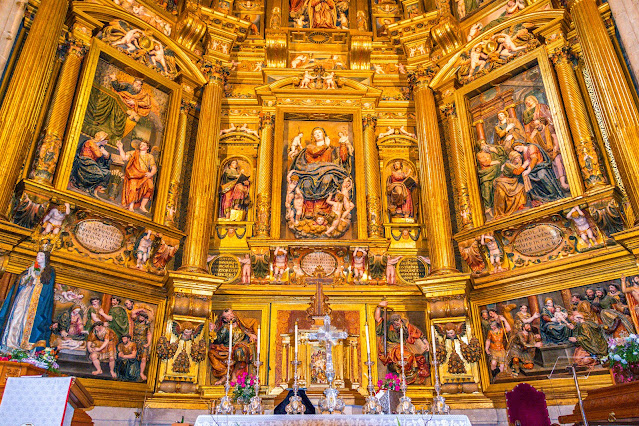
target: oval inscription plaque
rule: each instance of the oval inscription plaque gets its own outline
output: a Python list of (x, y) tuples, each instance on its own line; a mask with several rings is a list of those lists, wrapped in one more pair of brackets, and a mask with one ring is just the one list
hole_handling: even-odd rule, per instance
[(238, 260), (233, 256), (225, 254), (221, 254), (210, 263), (210, 273), (215, 276), (225, 279), (224, 283), (229, 283), (235, 280), (239, 276), (240, 272), (240, 266)]
[(307, 254), (303, 256), (300, 262), (300, 265), (304, 273), (310, 276), (314, 275), (317, 268), (321, 266), (324, 275), (327, 276), (331, 275), (337, 268), (337, 260), (329, 253), (321, 251), (315, 251)]
[(85, 248), (93, 253), (104, 254), (112, 253), (118, 251), (123, 247), (124, 239), (124, 235), (118, 227), (97, 219), (88, 219), (80, 222), (75, 226), (74, 235), (78, 242)]
[(517, 234), (513, 242), (513, 247), (516, 251), (525, 256), (534, 257), (542, 256), (553, 251), (562, 244), (564, 235), (560, 228), (551, 224), (544, 223), (538, 224), (530, 225)]
[(397, 266), (397, 271), (399, 275), (402, 280), (408, 283), (415, 283), (416, 280), (426, 277), (428, 271), (427, 266), (421, 259), (414, 257), (405, 257), (401, 259)]

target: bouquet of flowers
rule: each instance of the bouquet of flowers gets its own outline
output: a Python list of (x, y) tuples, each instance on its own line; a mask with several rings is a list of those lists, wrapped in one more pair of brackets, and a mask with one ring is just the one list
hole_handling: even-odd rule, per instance
[(392, 373), (387, 373), (383, 379), (378, 380), (377, 386), (379, 390), (385, 390), (400, 391), (401, 382), (400, 377)]
[(631, 333), (630, 336), (623, 338), (610, 338), (608, 341), (608, 355), (601, 359), (602, 364), (608, 365), (611, 369), (616, 383), (629, 382), (639, 380), (639, 336)]
[(255, 396), (255, 386), (257, 382), (256, 376), (247, 372), (243, 371), (237, 375), (237, 381), (231, 381), (230, 384), (231, 388), (233, 388), (233, 393), (232, 398), (234, 402), (239, 402), (244, 404), (248, 404), (251, 398)]
[(57, 352), (52, 348), (45, 348), (45, 349), (34, 353), (21, 349), (14, 349), (10, 352), (0, 351), (0, 361), (9, 361), (29, 363), (37, 367), (53, 372), (58, 373), (59, 371), (59, 366), (57, 363)]

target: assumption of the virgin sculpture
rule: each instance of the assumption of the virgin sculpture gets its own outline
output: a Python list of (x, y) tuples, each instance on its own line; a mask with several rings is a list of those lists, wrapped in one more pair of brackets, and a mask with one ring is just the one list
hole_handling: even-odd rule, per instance
[[(39, 0), (8, 10), (0, 50), (0, 233), (0, 357), (53, 347), (60, 373), (76, 376), (94, 397), (96, 407), (210, 409), (227, 393), (240, 407), (234, 388), (257, 384), (267, 413), (282, 401), (295, 380), (316, 407), (328, 386), (337, 390), (347, 413), (360, 413), (370, 384), (388, 388), (405, 371), (406, 392), (418, 409), (431, 406), (437, 375), (445, 401), (454, 409), (504, 407), (504, 392), (525, 381), (544, 391), (550, 404), (574, 405), (577, 394), (567, 364), (590, 373), (579, 383), (586, 391), (613, 384), (607, 360), (611, 342), (639, 332), (639, 144), (636, 47), (620, 2), (532, 0), (441, 1), (413, 0), (90, 0)], [(342, 337), (328, 345), (316, 338), (325, 314)]]

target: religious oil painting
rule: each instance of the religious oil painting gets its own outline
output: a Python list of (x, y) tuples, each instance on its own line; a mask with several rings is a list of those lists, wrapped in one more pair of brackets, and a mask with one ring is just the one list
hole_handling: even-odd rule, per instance
[(284, 139), (286, 143), (283, 152), (283, 168), (282, 199), (284, 203), (282, 222), (288, 236), (296, 238), (327, 239), (354, 238), (354, 224), (356, 216), (355, 195), (355, 153), (353, 142), (352, 116), (344, 116), (344, 121), (324, 121), (286, 120)]
[[(231, 358), (233, 362), (230, 372), (230, 380), (235, 382), (241, 373), (255, 374), (255, 368), (253, 364), (257, 359), (257, 336), (262, 314), (260, 310), (246, 310), (238, 311), (230, 309), (214, 310), (209, 326), (209, 345), (208, 350), (209, 372), (212, 384), (221, 385), (226, 384), (227, 364), (229, 353), (229, 342), (232, 343)], [(265, 339), (266, 334), (261, 336)]]
[(388, 26), (394, 23), (401, 18), (395, 17), (390, 16), (388, 17), (375, 17), (375, 27), (376, 25), (375, 32), (377, 38), (388, 38), (389, 36)]
[(300, 0), (290, 0), (289, 7), (289, 26), (296, 28), (327, 29), (349, 29), (349, 14), (350, 0), (310, 0), (306, 1)]
[(497, 220), (569, 196), (570, 190), (560, 148), (560, 141), (555, 129), (553, 115), (548, 104), (546, 92), (539, 67), (537, 65), (482, 92), (470, 99), (470, 110), (472, 115), (475, 138), (476, 165), (480, 193), (486, 221)]
[[(526, 0), (508, 0), (504, 5), (486, 14), (481, 13), (481, 18), (476, 21), (467, 29), (466, 40), (470, 41), (482, 33), (501, 24), (509, 19), (527, 6)], [(475, 13), (491, 5), (491, 1), (467, 0), (453, 0), (452, 10), (454, 14), (461, 21), (471, 18)], [(498, 2), (492, 2), (494, 6)]]
[(62, 373), (75, 376), (133, 382), (145, 382), (149, 373), (149, 365), (152, 354), (154, 327), (156, 323), (157, 305), (111, 294), (105, 294), (65, 285), (56, 285), (51, 329), (50, 346), (58, 350), (58, 363)]
[(430, 345), (426, 325), (426, 317), (424, 311), (407, 311), (395, 310), (392, 305), (383, 300), (374, 310), (375, 331), (378, 359), (377, 365), (378, 376), (381, 380), (389, 375), (401, 376), (401, 341), (399, 337), (403, 337), (404, 359), (408, 362), (405, 367), (406, 381), (408, 385), (423, 385), (430, 384)]
[(156, 186), (159, 170), (159, 162), (169, 106), (169, 94), (151, 85), (142, 77), (111, 63), (104, 57), (100, 57), (96, 70), (73, 162), (68, 188), (130, 211), (150, 216), (156, 195)]
[(250, 197), (250, 193), (252, 169), (250, 164), (246, 159), (239, 157), (232, 157), (227, 159), (223, 162), (219, 185), (218, 216), (219, 220), (237, 221), (241, 221), (245, 220), (251, 202)]
[(608, 374), (608, 370), (602, 365), (604, 357), (608, 354), (608, 340), (612, 338), (623, 338), (636, 333), (639, 302), (639, 276), (633, 276), (546, 293), (480, 306), (481, 326), (487, 357), (488, 371), (492, 383), (546, 378), (555, 369), (555, 375), (567, 374), (564, 367), (574, 361), (580, 370), (590, 370), (594, 373)]

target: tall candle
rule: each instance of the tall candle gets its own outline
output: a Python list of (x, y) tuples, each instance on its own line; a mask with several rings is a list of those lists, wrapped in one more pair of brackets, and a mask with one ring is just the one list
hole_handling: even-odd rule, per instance
[(401, 360), (404, 361), (404, 352), (403, 333), (403, 322), (402, 325), (400, 327), (400, 350)]
[(296, 321), (295, 326), (295, 353), (297, 356), (298, 352), (298, 325)]
[(257, 348), (257, 361), (260, 361), (260, 339), (261, 329), (258, 325), (257, 334), (257, 342), (256, 340)]
[(431, 332), (433, 348), (433, 359), (436, 360), (436, 350), (437, 352), (436, 343), (437, 341), (435, 335), (435, 330), (434, 325), (431, 325)]
[(228, 360), (231, 361), (232, 357), (233, 337), (233, 325), (231, 321), (229, 324), (229, 347)]
[(371, 352), (370, 347), (370, 338), (369, 334), (368, 323), (367, 324), (366, 322), (365, 327), (366, 344), (368, 360), (370, 363), (370, 356)]

